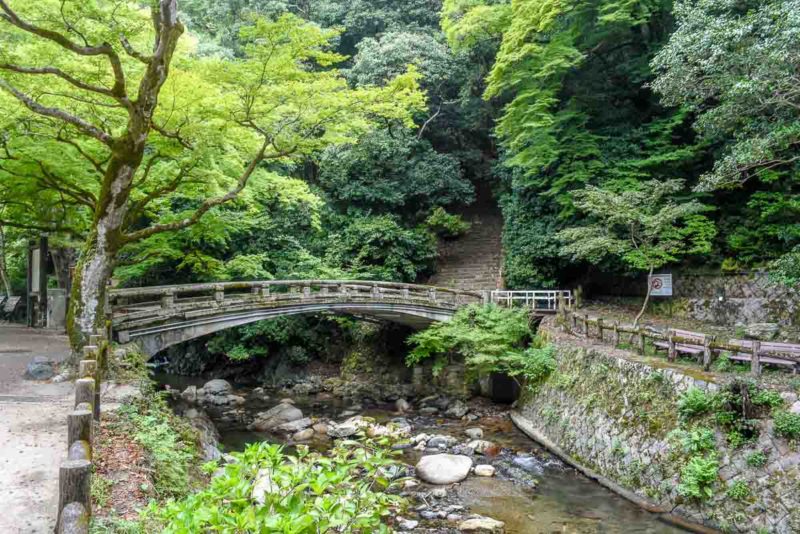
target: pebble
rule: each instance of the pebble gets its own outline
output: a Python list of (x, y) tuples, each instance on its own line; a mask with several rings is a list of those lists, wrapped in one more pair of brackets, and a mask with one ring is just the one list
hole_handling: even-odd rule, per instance
[(495, 472), (495, 468), (493, 466), (484, 464), (485, 465), (479, 465), (474, 468), (475, 475), (483, 477), (489, 477), (494, 476)]
[(448, 497), (447, 496), (447, 490), (444, 488), (435, 488), (431, 491), (431, 495), (436, 498), (440, 499)]
[(482, 438), (483, 438), (483, 430), (480, 428), (469, 428), (465, 430), (465, 433), (470, 439), (474, 440), (478, 440)]
[(398, 518), (398, 528), (401, 530), (412, 530), (416, 528), (419, 524), (419, 522), (415, 520), (406, 519)]

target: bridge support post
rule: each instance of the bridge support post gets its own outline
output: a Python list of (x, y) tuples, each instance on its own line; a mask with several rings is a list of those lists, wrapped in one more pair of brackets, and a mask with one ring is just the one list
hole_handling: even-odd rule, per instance
[(431, 289), (428, 290), (428, 295), (429, 299), (433, 302), (437, 302), (437, 294), (436, 289), (431, 288)]
[(218, 285), (214, 287), (214, 301), (219, 304), (223, 304), (225, 296), (224, 290), (224, 286), (220, 285)]
[(408, 287), (406, 286), (402, 288), (402, 298), (406, 300), (408, 300), (410, 297), (410, 291)]
[(174, 290), (167, 290), (164, 294), (161, 299), (161, 307), (165, 309), (170, 308), (174, 306), (175, 299), (175, 295)]
[(311, 287), (306, 285), (307, 286), (303, 286), (302, 291), (302, 298), (305, 299), (310, 299), (311, 297)]
[(260, 294), (263, 300), (264, 298), (265, 300), (270, 298), (270, 286), (266, 284), (265, 284), (261, 286), (260, 290)]
[(381, 297), (380, 290), (380, 289), (377, 284), (373, 284), (371, 292), (373, 298), (377, 299)]

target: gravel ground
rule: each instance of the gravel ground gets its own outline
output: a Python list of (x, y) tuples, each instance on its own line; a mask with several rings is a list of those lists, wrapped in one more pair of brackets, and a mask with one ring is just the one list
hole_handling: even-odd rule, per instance
[(55, 384), (23, 380), (23, 374), (27, 364), (36, 356), (46, 356), (57, 362), (65, 359), (69, 353), (67, 337), (52, 332), (28, 329), (17, 325), (0, 324), (0, 500), (3, 512), (0, 516), (0, 532), (10, 534), (28, 534), (53, 533), (58, 499), (58, 466), (66, 451), (66, 415), (71, 405), (72, 383)]

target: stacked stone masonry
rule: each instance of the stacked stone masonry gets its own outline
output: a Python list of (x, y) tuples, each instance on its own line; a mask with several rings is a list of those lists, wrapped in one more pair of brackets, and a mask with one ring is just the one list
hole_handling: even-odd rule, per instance
[[(715, 443), (720, 469), (713, 496), (704, 502), (688, 500), (678, 494), (681, 471), (687, 460), (686, 453), (668, 435), (679, 427), (678, 398), (692, 386), (713, 393), (721, 386), (708, 380), (687, 375), (675, 369), (658, 367), (648, 362), (620, 357), (620, 353), (596, 347), (576, 347), (553, 333), (558, 363), (557, 371), (535, 393), (526, 395), (519, 403), (518, 413), (540, 434), (560, 448), (578, 463), (665, 509), (697, 523), (730, 532), (766, 532), (784, 534), (800, 532), (800, 447), (774, 435), (772, 419), (758, 420), (760, 435), (757, 442), (735, 449), (730, 448), (722, 431), (717, 427)], [(743, 501), (726, 496), (726, 490), (738, 481), (744, 482), (750, 490), (750, 496)], [(768, 460), (762, 468), (747, 465), (746, 457), (756, 451), (764, 451)], [(792, 410), (800, 410), (796, 395), (786, 394)]]

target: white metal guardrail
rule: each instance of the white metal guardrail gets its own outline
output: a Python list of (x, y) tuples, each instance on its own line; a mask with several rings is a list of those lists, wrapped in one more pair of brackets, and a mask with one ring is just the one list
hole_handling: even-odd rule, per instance
[(536, 311), (557, 311), (559, 298), (562, 298), (567, 306), (572, 306), (572, 294), (571, 290), (518, 290), (514, 291), (500, 290), (495, 290), (491, 292), (491, 301), (498, 305), (510, 307), (524, 307), (532, 309)]

